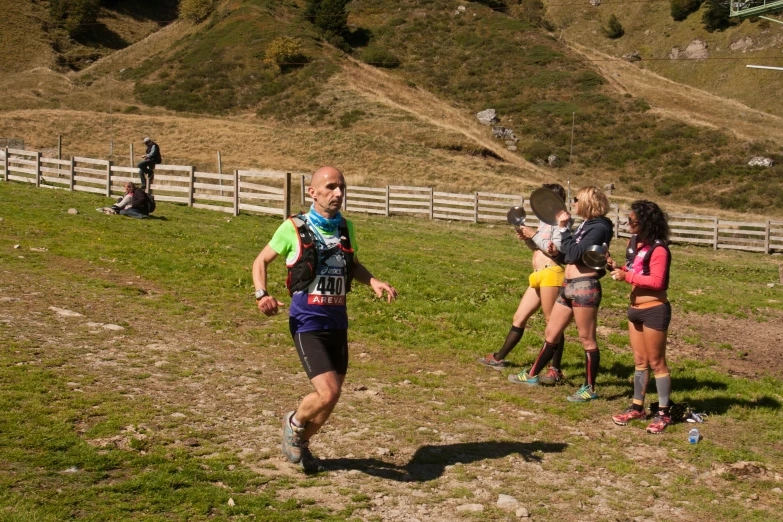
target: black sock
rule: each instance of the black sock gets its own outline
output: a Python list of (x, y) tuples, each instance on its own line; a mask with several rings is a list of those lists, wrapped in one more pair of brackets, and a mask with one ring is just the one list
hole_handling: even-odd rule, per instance
[(564, 334), (558, 343), (554, 353), (552, 357), (551, 364), (552, 367), (559, 370), (561, 369), (561, 361), (564, 349)]
[(552, 358), (558, 346), (558, 343), (552, 344), (545, 341), (544, 345), (538, 355), (536, 360), (528, 373), (530, 376), (535, 377)]
[(503, 360), (509, 354), (522, 338), (524, 333), (524, 327), (520, 328), (512, 325), (512, 326), (500, 351), (493, 354), (494, 360)]
[(599, 370), (600, 358), (600, 351), (597, 349), (593, 351), (585, 351), (586, 382), (594, 391), (596, 379)]
[(640, 404), (634, 403), (632, 403), (631, 406), (635, 411), (644, 411), (644, 406)]

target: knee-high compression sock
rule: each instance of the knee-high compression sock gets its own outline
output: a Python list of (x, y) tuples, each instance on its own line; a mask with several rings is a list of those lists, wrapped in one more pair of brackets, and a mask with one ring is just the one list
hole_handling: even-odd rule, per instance
[(671, 381), (670, 373), (665, 374), (655, 375), (656, 388), (657, 388), (659, 400), (659, 409), (667, 413), (670, 405)]
[(552, 358), (558, 346), (558, 343), (550, 343), (545, 341), (544, 345), (538, 355), (536, 360), (528, 373), (532, 377), (536, 376)]
[(564, 349), (564, 334), (558, 343), (551, 360), (551, 366), (559, 371), (561, 368), (561, 362)]
[(632, 407), (636, 410), (641, 412), (644, 408), (644, 399), (649, 379), (649, 368), (638, 368), (637, 366), (634, 376), (634, 391)]
[(595, 391), (595, 384), (597, 375), (599, 370), (600, 358), (600, 353), (599, 349), (591, 351), (585, 351), (586, 383)]
[(522, 338), (524, 333), (524, 327), (520, 328), (512, 325), (512, 326), (501, 349), (492, 356), (497, 360), (503, 360), (509, 354)]

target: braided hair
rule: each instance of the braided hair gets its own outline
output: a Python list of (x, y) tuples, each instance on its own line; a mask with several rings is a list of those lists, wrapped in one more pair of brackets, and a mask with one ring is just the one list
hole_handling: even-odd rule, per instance
[(646, 200), (637, 200), (631, 204), (631, 209), (635, 214), (638, 221), (638, 227), (639, 231), (637, 235), (639, 240), (644, 243), (651, 243), (656, 240), (660, 240), (668, 242), (670, 234), (668, 222), (668, 216), (656, 203)]

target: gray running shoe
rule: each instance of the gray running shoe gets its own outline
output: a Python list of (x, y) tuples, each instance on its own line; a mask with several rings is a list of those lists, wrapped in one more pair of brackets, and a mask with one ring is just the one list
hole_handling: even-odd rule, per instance
[(321, 465), (320, 460), (313, 455), (309, 448), (309, 441), (307, 441), (302, 443), (301, 450), (301, 458), (300, 465), (305, 473), (315, 473), (325, 471), (325, 467)]
[(283, 416), (282, 427), (282, 452), (291, 463), (299, 463), (302, 459), (302, 446), (303, 442), (301, 438), (304, 431), (304, 427), (294, 427), (291, 423), (291, 419), (294, 415), (296, 411), (290, 411)]
[(507, 366), (507, 362), (504, 360), (499, 360), (495, 359), (493, 354), (490, 353), (484, 357), (477, 358), (477, 362), (489, 367), (496, 369), (500, 369)]

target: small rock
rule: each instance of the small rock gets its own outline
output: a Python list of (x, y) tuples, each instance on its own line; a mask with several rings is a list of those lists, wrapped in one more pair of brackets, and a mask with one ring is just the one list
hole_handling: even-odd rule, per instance
[(498, 508), (510, 511), (514, 510), (518, 507), (519, 503), (517, 499), (509, 495), (500, 494), (496, 504)]
[(440, 376), (444, 376), (447, 374), (443, 371), (441, 370), (435, 370), (437, 371), (427, 372), (427, 373), (431, 375)]
[(186, 439), (183, 441), (183, 445), (190, 447), (196, 447), (200, 445), (200, 444), (196, 438), (190, 438)]
[(601, 5), (602, 1), (603, 0), (590, 0), (590, 4), (595, 7), (597, 7)]
[(776, 487), (771, 490), (772, 493), (781, 494), (783, 494), (783, 489)]
[(528, 511), (525, 507), (521, 507), (516, 510), (515, 514), (517, 518), (526, 518), (530, 516)]
[(55, 312), (60, 316), (65, 317), (82, 317), (82, 314), (65, 309), (52, 306), (48, 308)]
[(380, 447), (376, 449), (376, 454), (380, 456), (391, 456), (392, 454), (391, 450), (387, 448), (384, 448)]
[(67, 212), (68, 212), (68, 214), (74, 215), (78, 214), (78, 210), (75, 208), (69, 208)]
[(62, 473), (76, 473), (80, 471), (78, 467), (74, 466), (72, 466), (62, 471)]
[(236, 469), (236, 466), (232, 464), (227, 467), (229, 471), (232, 471)]
[(184, 414), (179, 412), (175, 412), (170, 415), (170, 417), (175, 418), (184, 418), (187, 416)]
[(18, 245), (14, 245), (13, 248), (16, 249), (20, 249), (21, 247), (21, 245), (17, 244)]
[(639, 51), (636, 50), (632, 52), (621, 55), (623, 59), (630, 62), (635, 62), (640, 61), (643, 59), (642, 58)]
[(515, 145), (507, 145), (507, 150), (508, 150), (512, 152), (516, 152), (518, 149), (519, 148)]
[(766, 286), (769, 288), (774, 288), (775, 284), (776, 283), (768, 283)]
[(500, 139), (506, 139), (511, 141), (515, 143), (519, 141), (515, 134), (513, 130), (509, 128), (500, 126), (492, 126), (493, 137)]
[(234, 498), (229, 498), (227, 505), (230, 507), (234, 507), (236, 505), (234, 500), (232, 499)]
[(461, 5), (457, 7), (457, 11), (461, 12), (465, 12), (466, 11), (466, 7)]
[(464, 504), (456, 507), (456, 511), (461, 512), (483, 512), (485, 507), (481, 504)]
[(102, 328), (113, 331), (121, 331), (125, 329), (125, 328), (119, 325), (113, 324), (105, 324), (101, 326), (103, 327)]
[(755, 493), (754, 493), (749, 496), (750, 500), (754, 500), (754, 501), (759, 499), (759, 495)]
[(773, 159), (761, 156), (757, 156), (752, 158), (748, 163), (749, 166), (759, 166), (768, 168), (774, 166), (775, 163)]
[(406, 379), (407, 380), (402, 381), (401, 385), (402, 385), (406, 386), (411, 384), (411, 381)]
[(478, 118), (479, 122), (485, 125), (493, 125), (499, 122), (495, 109), (487, 109), (476, 114), (477, 119)]
[(556, 155), (551, 155), (547, 157), (547, 162), (549, 166), (555, 166), (559, 159)]
[(4, 218), (2, 217), (0, 217), (0, 222), (3, 222), (4, 220)]
[(262, 410), (261, 415), (267, 417), (274, 417), (276, 416), (274, 412), (272, 411), (266, 410)]
[(641, 487), (648, 487), (651, 485), (646, 481), (641, 481), (640, 484)]

